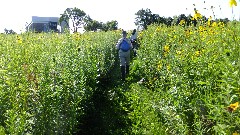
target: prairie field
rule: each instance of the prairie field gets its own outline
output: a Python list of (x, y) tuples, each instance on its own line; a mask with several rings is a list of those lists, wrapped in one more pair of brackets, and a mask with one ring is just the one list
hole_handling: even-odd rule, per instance
[(196, 26), (178, 26), (150, 25), (147, 30), (138, 31), (138, 39), (139, 47), (136, 57), (131, 56), (130, 74), (124, 83), (120, 79), (120, 69), (117, 51), (114, 47), (121, 36), (121, 30), (102, 32), (87, 32), (82, 34), (28, 33), (10, 35), (0, 34), (0, 134), (97, 134), (110, 134), (115, 135), (124, 134), (169, 135), (185, 135), (240, 134), (240, 112), (238, 107), (240, 90), (240, 24), (236, 22), (230, 22), (226, 24), (219, 22), (201, 23)]

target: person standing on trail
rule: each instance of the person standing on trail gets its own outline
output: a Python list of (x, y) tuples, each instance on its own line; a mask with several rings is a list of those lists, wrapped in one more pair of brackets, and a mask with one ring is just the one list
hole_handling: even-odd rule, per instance
[(137, 53), (138, 52), (136, 52), (138, 48), (137, 39), (137, 32), (135, 28), (131, 34), (130, 39), (130, 40), (133, 46), (134, 57), (136, 57)]
[(122, 38), (119, 39), (116, 45), (116, 49), (118, 50), (120, 60), (121, 74), (122, 80), (125, 81), (126, 75), (130, 74), (129, 73), (130, 61), (130, 50), (132, 49), (132, 45), (130, 41), (127, 37), (127, 33), (126, 31), (122, 31)]

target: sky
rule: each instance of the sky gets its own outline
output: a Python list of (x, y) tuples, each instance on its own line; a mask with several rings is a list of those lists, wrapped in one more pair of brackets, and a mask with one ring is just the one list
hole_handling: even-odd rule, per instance
[[(105, 23), (108, 21), (116, 20), (118, 23), (118, 28), (129, 30), (137, 28), (134, 23), (136, 17), (135, 13), (142, 9), (150, 9), (153, 14), (157, 14), (163, 17), (172, 17), (176, 15), (184, 14), (189, 15), (189, 14), (194, 15), (193, 9), (196, 8), (203, 15), (207, 17), (213, 16), (213, 11), (216, 18), (220, 18), (239, 19), (240, 13), (240, 2), (237, 0), (238, 4), (239, 5), (232, 8), (229, 5), (229, 0), (1, 0), (0, 5), (0, 33), (4, 31), (5, 28), (9, 30), (11, 29), (18, 33), (25, 30), (25, 25), (31, 22), (31, 16), (48, 17), (59, 17), (64, 12), (66, 8), (72, 8), (76, 7), (82, 10), (93, 19)], [(214, 8), (210, 9), (212, 5)]]

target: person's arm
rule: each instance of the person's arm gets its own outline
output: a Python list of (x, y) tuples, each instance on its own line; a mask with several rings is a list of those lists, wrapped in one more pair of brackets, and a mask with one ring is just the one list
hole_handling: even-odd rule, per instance
[(133, 35), (131, 35), (129, 39), (132, 40), (133, 39)]
[(127, 41), (130, 45), (130, 46), (132, 50), (133, 46), (130, 40), (131, 39), (127, 39)]
[(135, 32), (134, 37), (133, 35), (134, 40), (137, 40), (137, 32)]

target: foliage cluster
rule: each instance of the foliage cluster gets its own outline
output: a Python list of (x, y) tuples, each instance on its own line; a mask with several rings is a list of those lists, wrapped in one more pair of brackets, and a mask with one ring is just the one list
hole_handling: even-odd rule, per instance
[[(99, 32), (79, 34), (69, 34), (43, 33), (39, 34), (27, 33), (16, 35), (0, 35), (0, 52), (1, 56), (0, 67), (0, 133), (13, 134), (73, 134), (82, 133), (105, 134), (227, 134), (240, 133), (240, 120), (238, 107), (240, 87), (239, 75), (240, 71), (239, 50), (240, 39), (238, 35), (240, 31), (238, 21), (227, 24), (214, 22), (201, 22), (194, 26), (174, 26), (170, 27), (157, 25), (150, 25), (147, 30), (139, 32), (138, 39), (140, 46), (136, 57), (132, 60), (130, 75), (124, 83), (118, 81), (119, 72), (119, 65), (115, 48), (116, 41), (120, 38), (120, 31)], [(94, 123), (89, 123), (89, 119), (94, 119)], [(83, 131), (88, 126), (89, 132)], [(100, 117), (94, 117), (90, 114), (95, 114)]]
[(211, 25), (203, 24), (196, 27), (181, 27), (179, 26), (167, 27), (155, 25), (149, 26), (147, 30), (142, 31), (139, 35), (141, 46), (138, 52), (138, 59), (133, 61), (132, 74), (134, 78), (138, 78), (144, 80), (132, 85), (131, 89), (127, 94), (130, 104), (130, 117), (133, 123), (133, 132), (137, 134), (228, 134), (232, 134), (235, 132), (240, 132), (240, 125), (238, 104), (239, 100), (239, 88), (240, 84), (239, 80), (240, 66), (239, 55), (240, 57), (239, 49), (240, 39), (238, 35), (239, 31), (239, 23), (232, 23), (225, 25), (222, 23), (212, 23)]
[[(158, 14), (152, 13), (150, 9), (146, 8), (148, 9), (141, 9), (135, 14), (136, 16), (135, 21), (135, 25), (143, 29), (147, 29), (148, 26), (152, 24), (164, 25), (168, 26), (183, 25), (184, 23), (184, 26), (191, 26), (193, 23), (196, 27), (197, 23), (201, 22), (198, 20), (200, 19), (204, 23), (208, 21), (211, 17), (207, 17), (198, 13), (197, 9), (193, 10), (195, 11), (195, 15), (193, 17), (190, 13), (189, 15), (181, 14), (177, 16), (171, 17), (165, 17), (161, 16)], [(219, 19), (215, 18), (215, 19), (210, 21), (215, 22), (222, 22), (226, 24), (228, 22), (229, 22), (228, 18), (223, 19)]]
[(72, 134), (77, 133), (80, 119), (84, 114), (85, 100), (88, 100), (96, 90), (100, 78), (109, 72), (108, 70), (112, 67), (115, 61), (116, 53), (114, 47), (116, 41), (120, 35), (118, 31), (112, 31), (102, 36), (103, 32), (95, 33), (85, 33), (84, 35), (76, 34), (68, 34), (44, 33), (40, 34), (26, 33), (19, 35), (1, 35), (0, 40), (0, 52), (1, 56), (0, 67), (0, 133), (13, 134)]
[[(117, 30), (118, 28), (118, 23), (116, 20), (110, 21), (105, 22), (107, 23), (100, 22), (96, 20), (93, 19), (82, 10), (76, 7), (73, 8), (67, 8), (61, 16), (60, 15), (59, 23), (64, 22), (66, 23), (68, 27), (72, 27), (74, 33), (79, 31), (77, 30), (80, 28), (84, 28), (85, 31), (95, 31), (99, 30), (106, 31)], [(73, 22), (72, 23), (72, 26), (70, 26), (69, 21)]]

